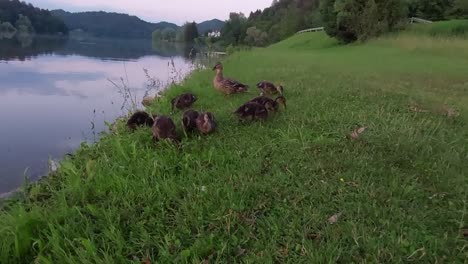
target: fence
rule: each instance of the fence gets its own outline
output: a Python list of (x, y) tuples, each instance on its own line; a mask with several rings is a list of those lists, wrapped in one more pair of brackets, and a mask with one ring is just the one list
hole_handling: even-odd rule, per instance
[(302, 30), (296, 33), (296, 34), (300, 34), (309, 32), (313, 32), (324, 31), (324, 27), (315, 27), (317, 28), (313, 28)]
[(428, 24), (433, 23), (432, 21), (419, 18), (415, 17), (412, 17), (409, 19), (411, 24), (416, 23), (423, 23)]

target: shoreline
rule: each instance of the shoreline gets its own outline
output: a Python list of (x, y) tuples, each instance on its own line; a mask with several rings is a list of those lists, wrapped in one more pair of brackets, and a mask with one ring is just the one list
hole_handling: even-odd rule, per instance
[[(226, 75), (250, 85), (262, 80), (283, 80), (289, 108), (273, 114), (264, 122), (241, 123), (233, 114), (236, 108), (258, 94), (255, 88), (246, 93), (226, 97), (212, 87), (214, 73), (208, 70), (194, 71), (182, 84), (171, 86), (146, 112), (165, 114), (173, 119), (182, 138), (180, 149), (165, 141), (153, 143), (151, 129), (141, 128), (132, 133), (125, 131), (125, 122), (117, 122), (117, 133), (104, 135), (95, 145), (81, 147), (73, 158), (62, 161), (59, 175), (33, 187), (26, 203), (15, 203), (0, 213), (0, 262), (14, 261), (28, 263), (38, 259), (59, 262), (161, 262), (245, 262), (258, 263), (281, 262), (347, 262), (404, 262), (413, 257), (422, 262), (464, 262), (465, 240), (459, 229), (466, 224), (459, 218), (466, 206), (464, 202), (467, 187), (465, 158), (468, 153), (468, 97), (464, 96), (468, 52), (454, 58), (455, 44), (433, 39), (436, 44), (447, 45), (446, 51), (434, 48), (438, 56), (419, 51), (422, 42), (407, 40), (403, 34), (394, 39), (380, 39), (359, 45), (339, 46), (323, 33), (303, 33), (267, 48), (235, 53), (223, 61)], [(171, 112), (170, 99), (184, 92), (193, 92), (198, 98), (193, 109), (213, 112), (219, 124), (217, 132), (208, 136), (193, 134), (182, 135), (180, 111)], [(449, 104), (459, 110), (460, 116), (443, 115), (437, 109), (444, 104)]]
[[(157, 92), (152, 98), (153, 103), (159, 99), (161, 99), (164, 97), (164, 93), (168, 91), (172, 86), (177, 85), (184, 82), (192, 74), (196, 71), (202, 69), (203, 65), (195, 62), (189, 67), (190, 71), (183, 77), (179, 76), (179, 71), (174, 69), (177, 74), (177, 76), (168, 77), (170, 78), (165, 82), (158, 82), (165, 84), (164, 89), (156, 88)], [(90, 143), (85, 140), (81, 142), (78, 148), (74, 149), (72, 153), (68, 152), (64, 154), (60, 158), (49, 160), (47, 165), (48, 171), (47, 175), (38, 176), (35, 180), (28, 182), (28, 186), (35, 184), (42, 180), (46, 180), (51, 174), (55, 173), (59, 170), (61, 162), (67, 157), (73, 156), (75, 152), (79, 151), (81, 148), (81, 144), (85, 142)], [(117, 117), (102, 131), (97, 133), (112, 134), (118, 123), (125, 119), (125, 123), (129, 115), (132, 111), (141, 110), (146, 111), (147, 106), (143, 106), (142, 102), (138, 102), (138, 106), (132, 106), (128, 113), (124, 116), (121, 115)], [(22, 192), (22, 185), (12, 190), (0, 193), (0, 201), (7, 200), (17, 194)], [(93, 143), (94, 144), (98, 144), (100, 139)], [(175, 79), (178, 82), (174, 82)]]

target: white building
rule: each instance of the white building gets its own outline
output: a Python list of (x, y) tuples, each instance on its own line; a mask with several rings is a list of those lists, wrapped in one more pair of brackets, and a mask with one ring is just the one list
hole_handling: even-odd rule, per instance
[(213, 38), (217, 38), (221, 37), (221, 32), (219, 31), (212, 31), (214, 32), (210, 32), (209, 31), (208, 36)]

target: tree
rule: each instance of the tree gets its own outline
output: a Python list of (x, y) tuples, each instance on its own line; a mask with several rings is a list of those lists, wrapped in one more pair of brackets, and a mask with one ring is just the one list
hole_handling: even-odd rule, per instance
[(162, 31), (159, 29), (157, 29), (153, 31), (152, 36), (152, 40), (155, 41), (161, 41), (163, 39), (162, 36)]
[[(7, 22), (16, 26), (18, 19), (23, 26), (21, 29), (17, 28), (20, 31), (35, 32), (39, 34), (58, 34), (56, 33), (68, 34), (68, 29), (64, 22), (59, 18), (52, 15), (49, 11), (41, 9), (17, 0), (0, 0), (0, 21)], [(27, 21), (21, 17), (28, 17)]]
[[(446, 19), (448, 14), (452, 11), (454, 6), (459, 0), (411, 0), (407, 0), (408, 9), (409, 11), (409, 15), (431, 20), (441, 20)], [(462, 2), (468, 2), (467, 0), (460, 0)]]
[(16, 31), (15, 27), (10, 23), (8, 22), (3, 22), (3, 24), (0, 20), (0, 39), (5, 38), (9, 39), (11, 38), (15, 35)]
[(16, 30), (16, 29), (11, 23), (7, 22), (3, 22), (3, 24), (0, 20), (0, 32), (6, 32), (10, 33), (11, 32), (15, 32)]
[(186, 23), (184, 26), (184, 41), (187, 42), (192, 42), (197, 38), (199, 37), (198, 29), (197, 28), (197, 24), (194, 22), (190, 23)]
[(33, 33), (34, 31), (34, 29), (30, 20), (28, 17), (21, 14), (20, 14), (18, 19), (16, 22), (16, 26), (17, 30), (21, 33)]
[(377, 36), (383, 33), (396, 30), (405, 18), (406, 14), (403, 3), (399, 0), (325, 0), (322, 5), (321, 9), (322, 17), (327, 34), (340, 40), (345, 43), (353, 42), (357, 40), (365, 40), (369, 38)]
[(221, 31), (221, 35), (222, 35), (226, 43), (224, 44), (230, 44), (237, 45), (242, 43), (242, 42), (245, 38), (247, 26), (247, 19), (243, 13), (230, 13), (229, 19)]
[(181, 28), (180, 29), (176, 31), (176, 42), (184, 42), (184, 29), (183, 27)]
[(468, 0), (455, 0), (453, 4), (453, 8), (450, 13), (451, 15), (452, 16), (456, 18), (468, 18)]
[(260, 30), (255, 27), (251, 27), (247, 29), (246, 34), (245, 43), (252, 46), (265, 46), (268, 40), (268, 36), (267, 33)]
[(174, 29), (170, 28), (166, 28), (162, 30), (162, 38), (167, 41), (171, 42), (175, 41), (176, 35), (176, 31)]

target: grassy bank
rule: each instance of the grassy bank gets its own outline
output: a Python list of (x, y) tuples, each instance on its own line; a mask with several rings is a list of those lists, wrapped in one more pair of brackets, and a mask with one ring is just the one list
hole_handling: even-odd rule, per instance
[[(206, 137), (191, 136), (183, 141), (181, 150), (163, 142), (153, 145), (150, 130), (142, 129), (133, 134), (127, 132), (122, 123), (116, 135), (105, 136), (96, 146), (83, 146), (73, 159), (64, 161), (58, 174), (31, 188), (22, 202), (8, 205), (0, 212), (0, 263), (113, 263), (140, 262), (149, 259), (154, 263), (273, 263), (348, 263), (352, 262), (385, 263), (415, 262), (420, 263), (463, 263), (468, 257), (468, 244), (460, 232), (466, 224), (468, 178), (468, 89), (466, 40), (449, 41), (421, 36), (406, 34), (378, 39), (363, 45), (340, 46), (320, 32), (297, 36), (267, 48), (233, 54), (225, 63), (226, 74), (253, 85), (263, 79), (283, 82), (289, 107), (264, 123), (240, 125), (232, 114), (235, 108), (257, 93), (253, 88), (248, 94), (225, 98), (212, 88), (213, 73), (209, 71), (196, 72), (181, 87), (174, 87), (149, 110), (155, 113), (170, 113), (169, 99), (183, 91), (193, 91), (199, 96), (196, 109), (212, 111), (218, 119), (219, 129), (216, 134)], [(352, 130), (361, 126), (369, 127), (357, 141), (346, 138)], [(447, 107), (457, 108), (460, 116), (447, 118)], [(342, 213), (336, 224), (329, 224), (327, 218), (338, 213)], [(172, 116), (179, 122), (181, 113)]]

